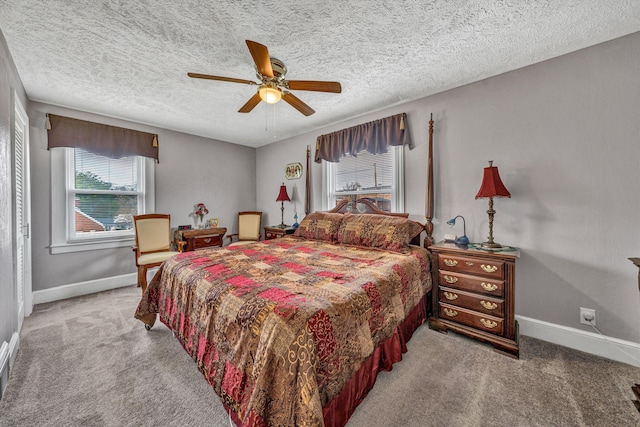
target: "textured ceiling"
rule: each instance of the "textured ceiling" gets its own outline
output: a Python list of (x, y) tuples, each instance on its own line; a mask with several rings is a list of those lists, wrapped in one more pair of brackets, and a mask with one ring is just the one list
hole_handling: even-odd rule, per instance
[[(618, 37), (640, 31), (640, 0), (464, 0), (385, 1), (185, 0), (39, 0), (0, 0), (0, 26), (30, 99), (254, 147), (258, 147), (372, 111), (446, 90)], [(307, 118), (284, 102), (269, 106), (262, 102), (248, 115), (236, 112), (255, 92), (255, 86), (187, 78), (187, 72), (219, 75), (256, 81), (254, 65), (244, 39), (262, 43), (288, 67), (287, 79), (340, 81), (342, 94), (297, 91), (293, 93), (317, 111)]]

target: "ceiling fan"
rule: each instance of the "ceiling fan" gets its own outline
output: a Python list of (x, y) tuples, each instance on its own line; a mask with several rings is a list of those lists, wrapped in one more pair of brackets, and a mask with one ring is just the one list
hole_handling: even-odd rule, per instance
[(257, 92), (240, 108), (239, 112), (248, 114), (262, 100), (269, 104), (275, 104), (282, 99), (300, 112), (306, 116), (313, 114), (314, 110), (290, 92), (288, 90), (298, 90), (341, 93), (341, 87), (340, 82), (300, 80), (285, 80), (287, 70), (283, 62), (273, 57), (269, 57), (268, 47), (253, 41), (245, 40), (254, 61), (256, 69), (256, 75), (260, 83), (249, 80), (194, 73), (188, 73), (188, 77), (247, 84), (259, 86)]

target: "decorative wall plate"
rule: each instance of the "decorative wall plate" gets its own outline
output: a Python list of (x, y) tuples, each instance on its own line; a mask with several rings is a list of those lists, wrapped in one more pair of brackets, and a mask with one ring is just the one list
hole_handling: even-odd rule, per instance
[(302, 175), (302, 167), (301, 163), (291, 163), (286, 165), (285, 174), (286, 178), (291, 180), (292, 179), (299, 179)]

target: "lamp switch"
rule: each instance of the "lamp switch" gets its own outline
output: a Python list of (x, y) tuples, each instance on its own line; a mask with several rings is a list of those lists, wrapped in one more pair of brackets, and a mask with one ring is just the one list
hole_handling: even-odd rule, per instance
[(454, 242), (457, 238), (458, 237), (454, 234), (445, 234), (444, 236), (444, 240), (448, 242)]

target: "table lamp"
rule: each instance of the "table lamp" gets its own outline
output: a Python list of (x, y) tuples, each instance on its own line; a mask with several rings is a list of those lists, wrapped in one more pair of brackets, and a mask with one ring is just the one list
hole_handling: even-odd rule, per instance
[(447, 221), (447, 224), (451, 226), (455, 225), (457, 217), (458, 218), (462, 218), (463, 222), (463, 235), (455, 239), (455, 243), (458, 245), (467, 245), (469, 244), (469, 240), (466, 235), (466, 223), (464, 217), (460, 215), (457, 216)]
[(494, 242), (493, 237), (493, 222), (495, 211), (493, 208), (493, 197), (511, 197), (510, 193), (503, 184), (499, 175), (498, 168), (492, 165), (493, 161), (489, 161), (489, 167), (485, 167), (482, 184), (475, 198), (489, 198), (489, 208), (487, 211), (489, 218), (489, 232), (488, 241), (482, 243), (480, 247), (490, 249), (503, 247), (499, 244)]
[(281, 224), (277, 227), (282, 228), (286, 228), (287, 226), (284, 222), (284, 201), (290, 201), (287, 191), (286, 187), (283, 182), (280, 188), (279, 193), (276, 200), (281, 202)]

